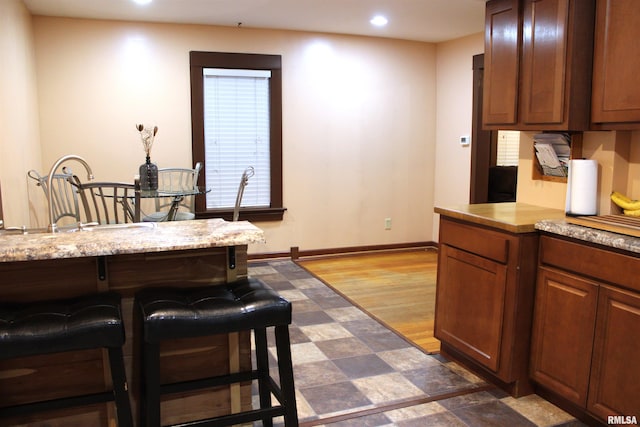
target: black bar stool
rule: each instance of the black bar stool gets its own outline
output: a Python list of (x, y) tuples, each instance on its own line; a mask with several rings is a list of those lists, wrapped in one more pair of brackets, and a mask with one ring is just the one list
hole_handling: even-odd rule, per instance
[[(258, 279), (243, 279), (227, 284), (190, 288), (155, 288), (142, 290), (136, 296), (136, 313), (142, 335), (140, 417), (140, 426), (160, 427), (160, 395), (188, 391), (258, 379), (260, 408), (203, 420), (199, 420), (180, 425), (224, 426), (262, 420), (264, 426), (272, 426), (273, 417), (284, 415), (285, 426), (292, 427), (298, 425), (288, 326), (291, 322), (291, 304)], [(208, 336), (247, 330), (254, 330), (257, 369), (196, 380), (160, 385), (160, 341), (170, 339)], [(266, 333), (267, 327), (274, 327), (280, 383), (279, 387), (270, 375)], [(272, 407), (271, 392), (281, 405)]]
[(0, 361), (20, 357), (98, 348), (104, 348), (108, 350), (113, 389), (104, 392), (11, 406), (0, 408), (0, 417), (4, 418), (51, 410), (114, 401), (116, 408), (119, 427), (133, 426), (130, 403), (128, 395), (122, 348), (125, 341), (125, 334), (121, 314), (121, 296), (114, 292), (105, 292), (64, 300), (14, 304), (5, 302), (0, 303)]

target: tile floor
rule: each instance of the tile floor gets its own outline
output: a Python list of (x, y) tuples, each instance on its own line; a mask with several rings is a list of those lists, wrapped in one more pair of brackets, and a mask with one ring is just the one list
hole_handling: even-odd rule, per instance
[(510, 426), (584, 426), (565, 412), (535, 395), (515, 399), (472, 374), (454, 362), (449, 361), (438, 355), (428, 355), (374, 320), (296, 264), (288, 260), (273, 260), (249, 263), (249, 275), (261, 279), (293, 303), (293, 323), (290, 328), (298, 411), (301, 426)]

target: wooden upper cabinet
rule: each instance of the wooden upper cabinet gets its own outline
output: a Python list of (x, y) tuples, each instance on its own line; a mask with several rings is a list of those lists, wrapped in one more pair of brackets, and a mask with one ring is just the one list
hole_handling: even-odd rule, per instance
[(496, 125), (496, 129), (505, 127), (499, 125), (515, 125), (517, 118), (518, 88), (520, 61), (520, 44), (522, 27), (520, 23), (520, 2), (516, 0), (493, 0), (486, 3), (485, 28), (485, 55), (483, 93), (483, 123), (486, 128), (490, 125)]
[(595, 0), (524, 0), (521, 5), (521, 0), (492, 0), (487, 3), (485, 31), (485, 102), (483, 106), (483, 125), (488, 129), (545, 130), (567, 130), (580, 131), (589, 129), (590, 121), (589, 113), (593, 43), (593, 30), (595, 11)]
[(594, 54), (592, 106), (591, 116), (594, 127), (601, 129), (640, 129), (640, 86), (638, 82), (638, 72), (640, 68), (640, 2), (636, 0), (598, 0), (597, 5)]

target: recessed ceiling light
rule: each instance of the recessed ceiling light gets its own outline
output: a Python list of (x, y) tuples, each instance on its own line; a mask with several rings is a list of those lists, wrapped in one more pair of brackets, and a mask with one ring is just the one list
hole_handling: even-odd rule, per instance
[(139, 5), (144, 5), (148, 4), (152, 2), (152, 0), (133, 0), (133, 2)]
[(375, 15), (370, 21), (371, 24), (375, 26), (385, 26), (388, 22), (387, 18), (381, 15)]

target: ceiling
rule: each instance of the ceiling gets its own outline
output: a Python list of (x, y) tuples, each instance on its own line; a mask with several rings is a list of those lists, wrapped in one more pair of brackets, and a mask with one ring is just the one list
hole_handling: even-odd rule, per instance
[[(230, 26), (240, 26), (248, 28), (267, 28), (384, 37), (437, 43), (481, 32), (484, 28), (485, 0), (155, 0), (147, 6), (136, 5), (130, 0), (22, 0), (32, 15), (98, 19)], [(368, 21), (376, 14), (384, 14), (390, 22), (383, 28), (373, 27)]]

